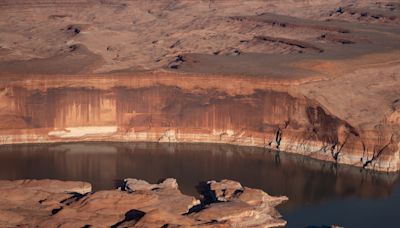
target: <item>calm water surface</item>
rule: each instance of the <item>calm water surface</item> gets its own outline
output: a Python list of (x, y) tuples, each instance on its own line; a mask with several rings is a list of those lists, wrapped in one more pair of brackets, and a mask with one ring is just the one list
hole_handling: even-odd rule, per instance
[(117, 181), (128, 177), (142, 179), (153, 182), (169, 177), (176, 178), (182, 192), (196, 196), (195, 185), (200, 181), (214, 179), (229, 179), (236, 180), (249, 187), (262, 189), (272, 195), (285, 195), (289, 197), (289, 201), (278, 208), (290, 227), (322, 227), (326, 225), (336, 224), (347, 227), (400, 227), (398, 215), (400, 208), (400, 187), (397, 175), (371, 172), (346, 166), (339, 166), (303, 157), (256, 148), (232, 146), (228, 145), (192, 144), (123, 143), (63, 143), (57, 144), (14, 145), (0, 146), (0, 179), (48, 178), (66, 180), (79, 180), (91, 182), (95, 190), (112, 189)]

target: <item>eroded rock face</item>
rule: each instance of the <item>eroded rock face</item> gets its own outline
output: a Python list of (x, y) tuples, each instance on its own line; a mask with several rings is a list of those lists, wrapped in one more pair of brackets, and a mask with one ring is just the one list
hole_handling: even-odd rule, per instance
[[(183, 195), (179, 190), (175, 179), (168, 178), (159, 184), (150, 184), (145, 181), (133, 179), (126, 179), (121, 187), (117, 190), (91, 192), (90, 184), (82, 182), (67, 182), (51, 180), (0, 181), (0, 225), (5, 227), (20, 225), (24, 226), (57, 227), (133, 227), (193, 226), (212, 227), (229, 227), (233, 226), (244, 227), (248, 226), (257, 227), (272, 227), (283, 226), (287, 223), (280, 218), (279, 213), (273, 208), (287, 199), (287, 197), (273, 197), (260, 190), (243, 187), (238, 182), (227, 180), (219, 182), (213, 181), (205, 182), (203, 187), (208, 186), (199, 192), (202, 196), (201, 201), (189, 196)], [(213, 194), (219, 199), (211, 201), (207, 198)]]
[(18, 86), (6, 87), (0, 100), (5, 104), (0, 111), (0, 143), (6, 144), (10, 143), (76, 141), (95, 140), (177, 142), (211, 142), (263, 147), (301, 154), (324, 160), (354, 165), (378, 170), (391, 171), (397, 170), (399, 161), (397, 139), (399, 137), (392, 126), (397, 126), (396, 110), (380, 128), (358, 128), (326, 111), (320, 104), (310, 99), (292, 95), (288, 92), (269, 89), (257, 89), (249, 93), (229, 94), (232, 92), (219, 89), (186, 89), (173, 86), (162, 85), (131, 87), (119, 86), (126, 79), (106, 85), (110, 88), (91, 88), (87, 87), (73, 88), (45, 88), (40, 86), (35, 89), (28, 89)]

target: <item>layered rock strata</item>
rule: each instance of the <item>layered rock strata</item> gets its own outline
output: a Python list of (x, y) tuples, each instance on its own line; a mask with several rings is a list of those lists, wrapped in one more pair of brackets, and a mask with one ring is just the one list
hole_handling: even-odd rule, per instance
[(52, 180), (36, 180), (0, 181), (0, 226), (5, 227), (23, 226), (30, 227), (163, 227), (172, 227), (179, 226), (192, 227), (196, 226), (207, 227), (278, 227), (286, 224), (274, 207), (287, 199), (287, 197), (273, 197), (260, 190), (243, 187), (237, 182), (223, 179), (221, 182), (211, 181), (200, 183), (198, 187), (201, 196), (200, 200), (181, 194), (175, 179), (167, 179), (159, 184), (150, 184), (142, 180), (126, 179), (118, 190), (112, 190), (93, 192), (89, 183), (81, 182), (68, 182)]
[(33, 143), (71, 141), (145, 141), (168, 142), (210, 142), (263, 147), (272, 149), (301, 154), (328, 161), (354, 165), (384, 171), (396, 171), (399, 167), (398, 126), (395, 111), (378, 125), (357, 128), (348, 121), (342, 119), (329, 112), (325, 107), (313, 99), (297, 95), (286, 89), (272, 88), (267, 84), (249, 84), (240, 92), (246, 82), (240, 79), (230, 78), (229, 83), (221, 86), (232, 88), (223, 88), (216, 82), (209, 81), (203, 85), (196, 77), (189, 83), (178, 83), (179, 75), (157, 73), (140, 75), (134, 80), (127, 76), (112, 77), (109, 81), (107, 76), (84, 79), (65, 76), (62, 82), (55, 82), (45, 76), (37, 80), (11, 82), (3, 87), (0, 99), (1, 103), (0, 139), (2, 144), (19, 143)]

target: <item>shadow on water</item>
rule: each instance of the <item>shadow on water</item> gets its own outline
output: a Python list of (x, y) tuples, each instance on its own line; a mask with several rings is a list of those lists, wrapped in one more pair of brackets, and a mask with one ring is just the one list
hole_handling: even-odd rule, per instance
[[(163, 178), (172, 177), (177, 179), (182, 192), (191, 195), (198, 195), (195, 186), (201, 181), (212, 179), (230, 179), (239, 181), (245, 186), (262, 189), (272, 195), (286, 195), (290, 200), (278, 209), (288, 221), (288, 227), (306, 227), (311, 225), (318, 227), (334, 224), (349, 226), (363, 225), (372, 228), (377, 214), (387, 214), (384, 221), (388, 222), (387, 227), (391, 225), (389, 216), (400, 209), (398, 174), (378, 173), (352, 167), (323, 162), (301, 156), (294, 155), (256, 148), (213, 144), (169, 144), (147, 143), (112, 143), (90, 142), (83, 143), (32, 144), (28, 145), (8, 145), (0, 146), (0, 179), (46, 178), (68, 180), (79, 180), (91, 182), (95, 190), (112, 189), (119, 180), (129, 177), (155, 182)], [(374, 214), (368, 218), (368, 213)]]

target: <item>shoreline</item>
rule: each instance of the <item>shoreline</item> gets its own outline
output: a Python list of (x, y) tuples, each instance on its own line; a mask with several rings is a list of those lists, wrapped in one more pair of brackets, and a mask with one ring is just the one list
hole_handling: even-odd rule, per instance
[[(70, 143), (109, 143), (163, 143), (167, 144), (171, 143), (176, 144), (205, 144), (228, 145), (243, 147), (257, 148), (301, 156), (308, 159), (352, 167), (379, 173), (394, 174), (398, 174), (400, 170), (386, 169), (378, 167), (370, 167), (372, 166), (363, 167), (361, 163), (348, 163), (334, 160), (329, 152), (323, 154), (317, 153), (321, 150), (317, 146), (311, 151), (312, 145), (318, 145), (322, 142), (313, 142), (303, 143), (301, 152), (274, 148), (274, 147), (265, 143), (265, 138), (241, 137), (223, 135), (224, 139), (220, 139), (220, 135), (212, 134), (177, 134), (169, 129), (165, 130), (167, 131), (141, 132), (122, 134), (119, 132), (108, 135), (89, 135), (77, 138), (53, 138), (55, 137), (44, 138), (43, 135), (27, 135), (29, 136), (18, 135), (13, 139), (8, 138), (7, 142), (4, 141), (4, 137), (0, 142), (0, 146), (13, 145), (47, 144)], [(299, 145), (288, 143), (281, 142), (281, 147), (286, 148), (294, 148), (299, 147)], [(29, 138), (31, 137), (36, 141), (19, 141), (18, 138)], [(310, 147), (303, 146), (305, 145), (310, 145)], [(274, 143), (276, 146), (276, 140)]]

